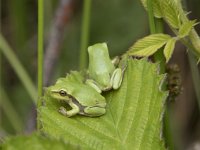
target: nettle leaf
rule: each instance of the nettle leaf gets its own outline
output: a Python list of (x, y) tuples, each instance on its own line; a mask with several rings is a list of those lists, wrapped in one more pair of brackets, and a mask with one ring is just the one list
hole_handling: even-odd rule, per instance
[(169, 40), (168, 41), (164, 49), (164, 55), (166, 59), (166, 62), (168, 62), (171, 57), (173, 53), (176, 41), (176, 38), (172, 38)]
[(1, 146), (2, 146), (2, 149), (7, 150), (24, 150), (22, 149), (31, 150), (51, 150), (49, 149), (56, 150), (66, 150), (66, 146), (68, 149), (72, 149), (74, 150), (79, 148), (77, 147), (69, 144), (65, 144), (63, 141), (50, 138), (45, 137), (35, 133), (34, 134), (26, 136), (24, 134), (22, 137), (22, 135), (14, 137), (11, 137), (5, 140)]
[[(153, 12), (154, 16), (158, 18), (162, 18), (162, 13), (160, 5), (159, 0), (151, 0), (152, 2), (153, 8)], [(147, 1), (149, 0), (141, 0), (141, 4), (142, 3), (144, 8), (148, 11), (147, 6)]]
[(169, 25), (176, 29), (178, 29), (180, 27), (181, 23), (180, 18), (179, 19), (180, 14), (178, 4), (179, 3), (173, 0), (159, 0), (162, 13), (163, 18), (166, 20)]
[(153, 54), (160, 48), (164, 45), (165, 45), (168, 40), (172, 37), (166, 34), (152, 34), (150, 35), (145, 37), (139, 40), (129, 49), (128, 54), (130, 55), (142, 57), (147, 57)]
[(196, 24), (196, 20), (192, 20), (194, 21), (187, 21), (182, 24), (179, 30), (179, 34), (178, 34), (180, 38), (182, 38), (188, 35), (189, 35), (189, 33), (191, 30)]
[(156, 150), (154, 149), (164, 150), (164, 143), (161, 137), (162, 121), (162, 116), (164, 109), (164, 104), (168, 93), (160, 90), (161, 83), (166, 75), (158, 75), (158, 65), (149, 62), (145, 59), (137, 60), (128, 59), (127, 66), (124, 76), (123, 82), (119, 90), (110, 91), (104, 94), (107, 101), (106, 114), (100, 117), (86, 117), (77, 115), (69, 118), (61, 115), (58, 111), (60, 106), (65, 106), (66, 104), (62, 103), (62, 104), (46, 95), (43, 97), (45, 100), (45, 106), (41, 106), (39, 109), (39, 120), (42, 126), (41, 131), (47, 135), (63, 140), (72, 144), (78, 144), (81, 149), (105, 150), (110, 149), (120, 150), (122, 149), (127, 150), (131, 149), (136, 150)]

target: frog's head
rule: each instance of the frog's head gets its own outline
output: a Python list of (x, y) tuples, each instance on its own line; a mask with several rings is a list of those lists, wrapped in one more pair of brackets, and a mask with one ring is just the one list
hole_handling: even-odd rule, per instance
[(49, 86), (48, 91), (51, 97), (59, 101), (65, 101), (69, 99), (69, 96), (66, 89), (61, 86), (60, 86), (55, 85), (50, 87)]

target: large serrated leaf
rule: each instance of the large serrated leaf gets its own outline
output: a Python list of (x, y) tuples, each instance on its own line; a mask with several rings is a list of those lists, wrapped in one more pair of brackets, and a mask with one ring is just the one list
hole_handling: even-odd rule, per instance
[(147, 36), (142, 39), (139, 40), (129, 49), (128, 54), (130, 55), (142, 57), (147, 57), (153, 54), (160, 48), (170, 39), (171, 39), (171, 36), (170, 36), (166, 34), (152, 34), (148, 36)]
[(164, 149), (164, 143), (160, 136), (161, 135), (162, 121), (162, 116), (164, 109), (164, 104), (167, 94), (167, 92), (160, 91), (160, 85), (164, 78), (164, 75), (158, 75), (158, 65), (150, 63), (146, 59), (138, 60), (129, 59), (127, 63), (127, 68), (125, 72), (123, 82), (119, 90), (110, 91), (104, 94), (107, 101), (107, 110), (106, 114), (100, 117), (93, 118), (81, 116), (78, 115), (70, 118), (65, 117), (58, 113), (58, 109), (62, 104), (52, 99), (47, 95), (44, 96), (45, 102), (46, 105), (39, 108), (39, 119), (42, 125), (41, 131), (56, 138), (61, 138), (65, 141), (74, 144), (79, 144), (79, 147), (83, 149), (94, 149), (105, 150), (109, 149), (122, 150), (130, 149), (135, 150), (153, 150), (157, 149), (161, 150)]
[(178, 36), (181, 38), (185, 37), (185, 36), (189, 35), (189, 33), (192, 29), (194, 25), (195, 27), (195, 24), (196, 20), (191, 21), (187, 20), (189, 21), (184, 22), (181, 27), (180, 27)]
[(167, 43), (164, 49), (164, 55), (166, 59), (166, 62), (168, 62), (171, 57), (173, 53), (176, 41), (176, 38), (171, 38)]
[(28, 136), (22, 135), (14, 137), (9, 138), (1, 145), (3, 150), (24, 150), (22, 149), (31, 150), (66, 150), (66, 148), (76, 150), (74, 149), (78, 149), (78, 147), (68, 144), (66, 144), (62, 141), (59, 141), (55, 139), (44, 137), (38, 134), (34, 133), (34, 134)]

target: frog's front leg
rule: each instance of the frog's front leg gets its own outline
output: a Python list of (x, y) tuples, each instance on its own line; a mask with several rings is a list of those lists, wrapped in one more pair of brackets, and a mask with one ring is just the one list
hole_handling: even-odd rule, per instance
[(90, 86), (91, 87), (92, 87), (99, 93), (103, 92), (102, 91), (101, 89), (102, 89), (98, 83), (91, 79), (87, 79), (86, 82), (86, 84)]
[(121, 68), (116, 68), (118, 69), (115, 69), (111, 77), (111, 84), (113, 88), (114, 89), (118, 89), (120, 86), (122, 82), (123, 75), (122, 70)]
[(79, 113), (80, 111), (79, 107), (72, 102), (72, 100), (71, 100), (67, 103), (73, 108), (71, 110), (67, 111), (64, 107), (60, 107), (59, 110), (60, 113), (65, 116), (70, 117), (75, 115)]

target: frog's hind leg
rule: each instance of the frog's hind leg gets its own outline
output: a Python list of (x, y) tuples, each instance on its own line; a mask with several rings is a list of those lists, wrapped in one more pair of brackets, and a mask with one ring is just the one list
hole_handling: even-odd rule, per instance
[(95, 117), (96, 116), (100, 116), (106, 113), (106, 109), (105, 108), (97, 107), (88, 107), (84, 109), (84, 113), (86, 113), (83, 115), (90, 116), (92, 117), (93, 115)]

